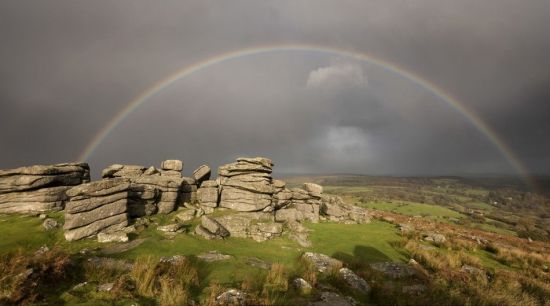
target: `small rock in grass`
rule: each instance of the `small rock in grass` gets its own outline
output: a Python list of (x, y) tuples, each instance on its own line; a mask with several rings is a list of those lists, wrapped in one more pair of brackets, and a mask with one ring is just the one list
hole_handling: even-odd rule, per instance
[(43, 223), (42, 225), (45, 230), (47, 231), (52, 230), (58, 227), (59, 225), (57, 221), (57, 220), (50, 218), (46, 218)]
[(164, 232), (175, 233), (177, 232), (184, 232), (184, 230), (182, 231), (183, 227), (183, 225), (182, 224), (174, 223), (175, 224), (170, 224), (162, 226), (158, 226), (157, 229), (158, 230)]
[(206, 253), (204, 253), (197, 255), (197, 258), (207, 262), (212, 262), (217, 261), (228, 260), (232, 258), (233, 258), (233, 256), (220, 253), (220, 252), (213, 250), (215, 251), (210, 251)]
[(339, 271), (340, 276), (343, 278), (346, 283), (350, 288), (354, 289), (363, 294), (367, 294), (369, 293), (371, 289), (367, 282), (362, 278), (360, 277), (351, 270), (347, 268), (341, 268)]
[(102, 284), (98, 286), (97, 290), (99, 291), (103, 291), (108, 292), (112, 290), (114, 286), (114, 283), (104, 283), (106, 284)]
[(311, 292), (312, 288), (311, 284), (304, 279), (302, 278), (297, 278), (293, 280), (293, 285), (300, 293), (304, 294), (308, 294)]
[(47, 215), (45, 214), (41, 214), (37, 217), (41, 220), (43, 220), (47, 218)]
[(246, 295), (245, 293), (235, 289), (229, 289), (221, 294), (217, 297), (216, 298), (217, 305), (242, 305), (244, 306), (246, 302)]
[(98, 242), (102, 243), (117, 242), (127, 242), (129, 239), (126, 232), (116, 232), (114, 233), (99, 233), (97, 236)]
[(40, 255), (44, 254), (49, 251), (50, 251), (49, 247), (45, 245), (41, 246), (35, 253), (35, 255)]

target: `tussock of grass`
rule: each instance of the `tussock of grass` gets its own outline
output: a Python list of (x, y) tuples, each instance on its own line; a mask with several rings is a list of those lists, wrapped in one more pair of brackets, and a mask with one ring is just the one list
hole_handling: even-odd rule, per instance
[(152, 256), (145, 256), (139, 257), (135, 260), (133, 267), (131, 271), (131, 275), (134, 280), (136, 284), (136, 288), (138, 293), (143, 296), (150, 297), (154, 296), (155, 292), (155, 282), (157, 274), (156, 270), (156, 266), (157, 262)]

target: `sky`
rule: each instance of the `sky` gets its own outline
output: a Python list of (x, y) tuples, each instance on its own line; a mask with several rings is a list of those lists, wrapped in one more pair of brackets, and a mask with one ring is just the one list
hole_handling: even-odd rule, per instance
[[(550, 0), (484, 0), (286, 1), (205, 1), (94, 0), (0, 1), (0, 6), (0, 168), (77, 161), (97, 134), (138, 95), (176, 71), (227, 52), (260, 46), (312, 45), (370, 55), (438, 86), (478, 116), (501, 140), (529, 173), (548, 175), (550, 171)], [(347, 173), (381, 175), (457, 175), (514, 174), (518, 173), (495, 144), (464, 115), (424, 86), (372, 62), (340, 54), (302, 50), (282, 50), (233, 58), (198, 70), (155, 94), (121, 121), (87, 157), (94, 174), (113, 163), (159, 166), (163, 159), (183, 159), (185, 175), (204, 162), (214, 167), (233, 161), (238, 156), (265, 156), (273, 159), (278, 173)]]

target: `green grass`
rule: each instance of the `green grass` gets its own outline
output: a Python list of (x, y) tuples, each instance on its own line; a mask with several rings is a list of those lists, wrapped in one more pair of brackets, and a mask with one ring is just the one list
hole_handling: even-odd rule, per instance
[[(243, 279), (252, 274), (265, 274), (265, 271), (247, 264), (249, 258), (254, 257), (269, 263), (282, 263), (290, 269), (295, 269), (300, 255), (306, 251), (319, 252), (345, 260), (356, 257), (369, 262), (384, 261), (404, 261), (404, 257), (389, 244), (401, 238), (395, 227), (385, 222), (373, 221), (372, 223), (359, 225), (350, 225), (331, 223), (305, 224), (311, 230), (310, 239), (314, 246), (310, 248), (303, 248), (286, 236), (260, 243), (251, 239), (237, 238), (230, 238), (223, 240), (206, 240), (196, 235), (180, 234), (173, 238), (167, 238), (152, 225), (134, 238), (146, 238), (145, 242), (128, 251), (108, 256), (127, 259), (134, 259), (141, 255), (151, 255), (158, 258), (163, 256), (182, 255), (191, 256), (214, 250), (234, 256), (232, 260), (201, 264), (201, 280), (206, 284), (214, 280), (229, 286), (238, 286)], [(0, 217), (0, 230), (3, 234), (0, 243), (0, 252), (7, 252), (21, 248), (30, 253), (34, 252), (43, 245), (50, 247), (59, 246), (73, 254), (86, 247), (109, 246), (90, 239), (72, 242), (64, 241), (62, 228), (46, 232), (41, 228), (42, 221), (36, 217), (13, 215)], [(161, 224), (170, 223), (175, 214), (154, 216), (153, 220)], [(198, 220), (189, 226), (189, 231), (193, 230)], [(62, 216), (58, 213), (55, 217), (62, 221)]]
[(369, 202), (362, 205), (368, 208), (380, 210), (393, 212), (406, 215), (415, 216), (417, 215), (429, 217), (436, 219), (461, 218), (465, 216), (457, 212), (452, 210), (444, 207), (435, 205), (418, 203), (402, 202)]
[[(94, 247), (98, 245), (97, 241), (89, 239), (75, 242), (68, 242), (64, 239), (62, 229), (58, 228), (50, 231), (45, 231), (42, 226), (43, 220), (33, 216), (17, 215), (0, 215), (0, 231), (1, 235), (0, 244), (0, 254), (12, 251), (19, 250), (28, 253), (34, 252), (42, 246), (46, 245), (50, 248), (57, 246), (71, 252), (77, 252), (82, 249), (88, 247)], [(63, 224), (63, 214), (59, 212), (57, 213), (48, 213), (48, 217), (56, 219), (61, 224)]]
[(313, 244), (312, 251), (323, 253), (328, 255), (342, 258), (355, 257), (368, 262), (391, 261), (403, 261), (408, 260), (389, 243), (403, 239), (397, 232), (396, 227), (388, 223), (375, 220), (368, 224), (360, 224), (348, 225), (333, 223), (327, 223), (309, 224), (307, 227), (314, 231), (311, 234), (311, 240)]

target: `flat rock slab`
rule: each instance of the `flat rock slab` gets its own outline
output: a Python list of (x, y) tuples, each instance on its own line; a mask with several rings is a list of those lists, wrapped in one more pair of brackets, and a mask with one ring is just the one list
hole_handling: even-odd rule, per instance
[(223, 254), (217, 251), (210, 251), (208, 252), (200, 254), (196, 257), (204, 261), (209, 262), (228, 260), (233, 258), (233, 256), (229, 255)]
[(317, 253), (307, 252), (302, 255), (303, 259), (310, 263), (316, 268), (318, 272), (324, 273), (334, 268), (338, 268), (338, 269), (342, 266), (342, 262), (338, 260), (323, 254)]

